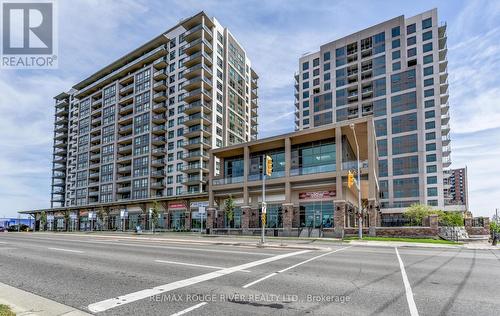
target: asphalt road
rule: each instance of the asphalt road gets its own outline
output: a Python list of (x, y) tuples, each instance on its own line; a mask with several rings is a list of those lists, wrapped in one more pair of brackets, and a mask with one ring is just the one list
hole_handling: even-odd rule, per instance
[(258, 248), (245, 246), (209, 245), (195, 242), (138, 240), (115, 237), (80, 236), (56, 234), (0, 233), (0, 282), (85, 311), (104, 315), (305, 315), (497, 315), (500, 310), (500, 252), (488, 250), (421, 248), (397, 248), (358, 246), (330, 242), (331, 251)]

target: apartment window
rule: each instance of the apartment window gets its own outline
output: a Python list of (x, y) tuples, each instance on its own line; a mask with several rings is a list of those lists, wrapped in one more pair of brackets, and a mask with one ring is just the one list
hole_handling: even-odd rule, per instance
[(422, 20), (422, 29), (426, 29), (432, 27), (432, 18), (429, 18)]
[(376, 137), (386, 136), (387, 134), (387, 121), (386, 119), (382, 119), (380, 120), (376, 120), (374, 123), (375, 127)]
[(393, 71), (397, 71), (401, 69), (401, 62), (398, 61), (398, 62), (393, 63), (392, 65), (392, 69)]
[(331, 88), (331, 84), (329, 83), (325, 83), (324, 86), (324, 91), (329, 91)]
[(325, 52), (323, 55), (323, 60), (326, 61), (330, 60), (330, 52)]
[(430, 196), (437, 196), (438, 194), (437, 188), (427, 188), (427, 195)]
[(315, 86), (319, 85), (320, 81), (320, 79), (319, 78), (315, 78), (313, 81), (313, 86)]
[(373, 81), (373, 85), (374, 95), (375, 97), (382, 96), (386, 94), (386, 80), (385, 78), (381, 78)]
[(315, 115), (314, 116), (314, 126), (320, 126), (332, 123), (332, 112), (325, 112), (327, 113), (323, 113)]
[(386, 115), (386, 99), (379, 99), (381, 100), (374, 101), (373, 104), (373, 113), (375, 117), (380, 116)]
[(432, 75), (433, 73), (433, 66), (429, 66), (429, 67), (424, 68), (423, 75), (424, 73), (424, 76)]
[(309, 114), (309, 110), (304, 110), (303, 112), (303, 116), (308, 116)]
[(305, 89), (308, 89), (309, 87), (309, 81), (305, 81), (304, 83), (303, 81), (303, 87), (301, 88)]
[(426, 155), (426, 162), (435, 162), (437, 159), (436, 154), (430, 154)]
[(412, 25), (408, 25), (407, 28), (407, 34), (412, 34), (416, 32), (416, 24), (410, 24)]
[(313, 76), (318, 76), (320, 72), (319, 68), (317, 68), (313, 70)]
[(428, 143), (430, 144), (426, 144), (426, 151), (435, 151), (436, 149), (436, 144), (434, 143)]
[(393, 117), (392, 118), (392, 132), (393, 134), (411, 131), (413, 131), (417, 129), (417, 114), (415, 113), (408, 113), (410, 114), (401, 115)]
[(309, 101), (307, 100), (308, 101), (303, 101), (303, 108), (306, 109), (304, 108), (309, 108)]
[(416, 109), (416, 92), (411, 92), (391, 97), (391, 111), (393, 114), (396, 113), (414, 109)]
[(377, 141), (377, 144), (379, 156), (387, 156), (387, 139), (382, 139)]
[(425, 64), (432, 63), (433, 61), (433, 55), (431, 54), (429, 55), (427, 55), (423, 57), (423, 63)]
[(434, 84), (434, 79), (432, 78), (427, 78), (429, 79), (425, 79), (424, 82), (424, 86), (430, 86)]
[(304, 74), (303, 72), (302, 78), (303, 80), (307, 80), (309, 77), (309, 72), (305, 72)]
[(392, 49), (399, 48), (400, 46), (400, 39), (396, 39), (392, 41)]
[(304, 62), (302, 65), (302, 70), (304, 71), (309, 69), (309, 62)]
[(400, 35), (400, 28), (398, 25), (397, 27), (393, 27), (391, 31), (392, 37), (396, 37)]
[(424, 90), (424, 97), (429, 97), (434, 96), (434, 89), (427, 89), (429, 90)]
[(435, 116), (435, 111), (429, 111), (425, 112), (425, 119), (434, 118)]
[(378, 165), (379, 163), (379, 175), (380, 177), (384, 177), (388, 176), (388, 164), (386, 159), (382, 160), (379, 160)]
[(319, 66), (319, 58), (315, 58), (313, 61), (313, 67), (315, 67)]
[(147, 89), (149, 89), (151, 84), (151, 73), (150, 69), (146, 69), (146, 70), (136, 75), (135, 86), (135, 88), (136, 92), (141, 91)]
[(134, 158), (133, 163), (133, 176), (136, 177), (143, 176), (147, 176), (148, 174), (148, 158), (149, 157), (145, 156), (144, 157)]
[(425, 41), (432, 39), (432, 31), (429, 31), (422, 34), (422, 40)]
[(424, 101), (425, 108), (427, 108), (434, 107), (435, 105), (435, 100), (433, 99), (429, 100)]
[(303, 119), (303, 125), (308, 125), (309, 123), (309, 119)]
[(431, 129), (435, 128), (435, 121), (430, 121), (425, 123), (425, 128), (427, 129)]
[(416, 82), (416, 74), (415, 69), (411, 69), (403, 72), (391, 75), (391, 92), (393, 93), (413, 88), (415, 88)]
[(398, 51), (393, 51), (392, 54), (392, 58), (393, 60), (398, 59), (401, 57), (400, 50), (396, 50)]
[(417, 177), (411, 177), (413, 178), (394, 179), (393, 182), (393, 188), (394, 196), (395, 198), (418, 197), (419, 195), (419, 178)]
[(409, 58), (415, 56), (416, 56), (417, 52), (417, 50), (415, 46), (414, 48), (408, 49), (407, 53), (407, 57)]
[(425, 138), (427, 140), (433, 140), (437, 137), (436, 136), (435, 132), (428, 132), (430, 133), (426, 133)]
[(329, 72), (328, 73), (324, 73), (324, 81), (326, 81), (330, 80), (330, 76), (331, 76)]
[(432, 51), (433, 47), (432, 42), (430, 42), (423, 45), (423, 52), (425, 53), (431, 51)]
[(418, 150), (418, 135), (416, 134), (410, 134), (412, 135), (401, 136), (392, 138), (392, 151), (393, 155), (394, 155), (417, 152)]
[(412, 36), (412, 37), (407, 38), (407, 46), (415, 45), (416, 43), (416, 36)]
[(426, 167), (426, 172), (429, 173), (436, 173), (437, 171), (437, 166), (435, 165), (430, 165)]
[(415, 174), (419, 172), (418, 161), (418, 156), (414, 156), (395, 158), (393, 160), (393, 175), (395, 176), (409, 174)]
[(309, 98), (309, 91), (304, 91), (303, 94), (303, 98)]
[(330, 63), (325, 63), (323, 66), (323, 70), (326, 71), (330, 70)]

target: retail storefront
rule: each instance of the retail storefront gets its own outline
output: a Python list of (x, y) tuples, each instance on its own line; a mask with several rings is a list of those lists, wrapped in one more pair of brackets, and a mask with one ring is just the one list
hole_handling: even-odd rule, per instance
[(334, 204), (333, 200), (336, 195), (334, 190), (329, 191), (323, 191), (305, 192), (299, 193), (299, 227), (326, 228), (332, 228), (334, 225)]

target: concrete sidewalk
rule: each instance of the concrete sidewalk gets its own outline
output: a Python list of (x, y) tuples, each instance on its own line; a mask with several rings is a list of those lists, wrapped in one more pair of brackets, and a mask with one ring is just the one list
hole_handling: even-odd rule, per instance
[(63, 316), (79, 316), (92, 315), (76, 309), (42, 297), (10, 286), (2, 283), (0, 283), (0, 304), (8, 305), (16, 315), (45, 316), (52, 316), (56, 315)]

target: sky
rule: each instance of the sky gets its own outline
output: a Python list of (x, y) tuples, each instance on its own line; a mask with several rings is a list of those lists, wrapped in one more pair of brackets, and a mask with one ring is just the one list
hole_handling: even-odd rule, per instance
[(215, 17), (232, 32), (245, 49), (259, 77), (259, 138), (294, 131), (294, 72), (298, 70), (298, 58), (303, 54), (319, 50), (320, 45), (400, 15), (408, 17), (438, 7), (439, 23), (447, 23), (448, 41), (448, 61), (453, 168), (468, 166), (470, 207), (475, 216), (491, 216), (500, 203), (500, 57), (500, 1), (356, 1), (286, 1), (282, 0), (252, 1), (248, 0), (204, 1), (138, 1), (58, 0), (59, 44), (59, 68), (51, 70), (0, 70), (0, 216), (17, 216), (17, 211), (50, 206), (50, 188), (54, 103), (52, 98), (106, 65), (178, 23), (180, 19), (191, 16), (202, 10)]

